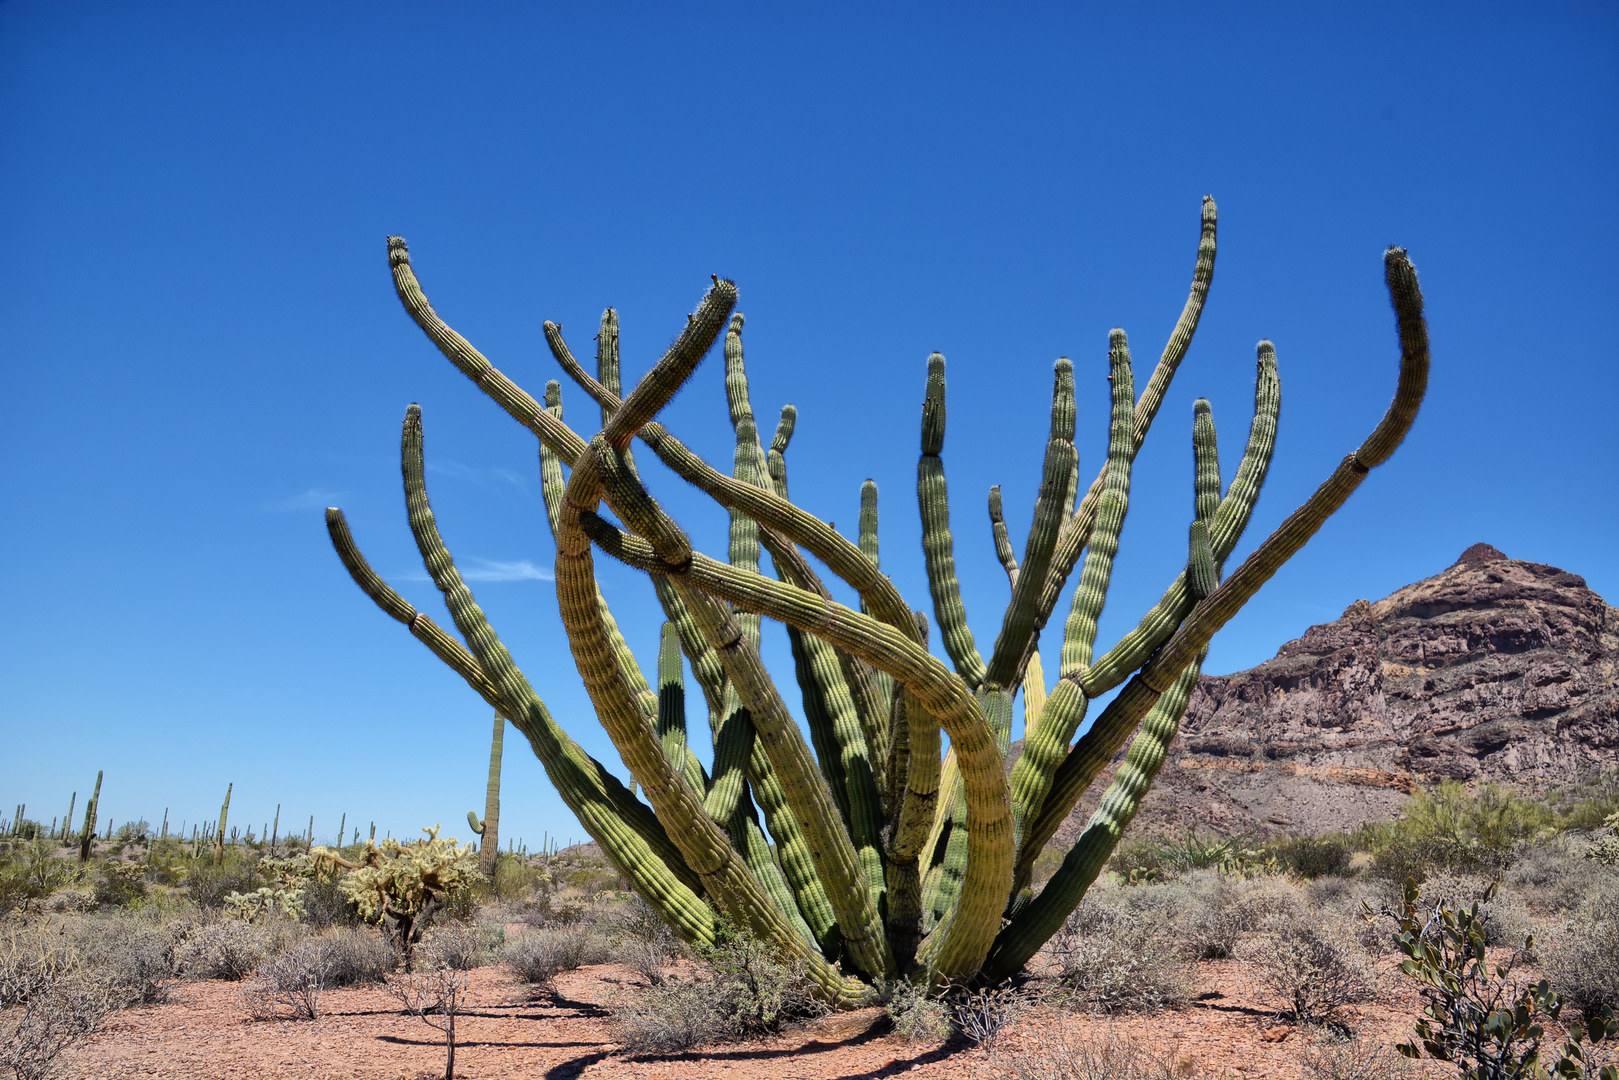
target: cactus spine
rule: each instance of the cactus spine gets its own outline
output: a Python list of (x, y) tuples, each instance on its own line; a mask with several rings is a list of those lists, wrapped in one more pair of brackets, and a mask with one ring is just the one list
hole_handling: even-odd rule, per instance
[[(718, 278), (664, 357), (626, 394), (621, 380), (617, 312), (602, 315), (594, 375), (577, 363), (557, 323), (543, 326), (550, 352), (600, 411), (601, 428), (592, 438), (565, 423), (558, 382), (533, 399), (437, 315), (423, 292), (402, 239), (388, 238), (389, 264), (404, 308), (443, 354), (539, 441), (541, 488), (556, 549), (556, 592), (574, 663), (635, 788), (628, 788), (566, 736), (498, 638), (457, 571), (427, 502), (420, 409), (407, 410), (400, 451), (412, 535), (460, 638), (410, 605), (369, 568), (339, 509), (326, 511), (332, 544), (357, 585), (498, 711), (489, 808), (468, 820), (492, 853), (501, 714), (522, 732), (571, 810), (639, 893), (689, 942), (713, 941), (717, 913), (762, 935), (805, 966), (824, 997), (841, 1007), (867, 999), (880, 981), (921, 968), (936, 982), (1011, 976), (1075, 908), (1123, 833), (1161, 766), (1214, 634), (1401, 442), (1425, 393), (1429, 350), (1414, 269), (1399, 248), (1384, 257), (1401, 346), (1399, 386), (1385, 419), (1329, 480), (1234, 572), (1221, 578), (1253, 510), (1270, 464), (1281, 400), (1273, 347), (1259, 343), (1254, 417), (1243, 459), (1223, 494), (1211, 407), (1199, 399), (1193, 414), (1193, 505), (1185, 566), (1136, 628), (1098, 658), (1094, 644), (1129, 501), (1132, 466), (1193, 337), (1213, 278), (1217, 212), (1205, 198), (1191, 290), (1170, 339), (1140, 393), (1123, 330), (1109, 336), (1108, 458), (1083, 492), (1074, 448), (1076, 366), (1059, 358), (1034, 518), (1019, 562), (996, 487), (988, 503), (996, 552), (1013, 592), (988, 661), (978, 651), (956, 575), (943, 456), (946, 426), (945, 357), (928, 357), (916, 485), (933, 618), (950, 666), (928, 653), (929, 619), (912, 610), (880, 568), (876, 484), (862, 485), (858, 544), (790, 501), (786, 455), (798, 417), (788, 405), (767, 448), (752, 411), (735, 286)], [(656, 419), (708, 351), (721, 341), (734, 450), (728, 471), (709, 466)], [(655, 689), (646, 681), (596, 582), (596, 551), (648, 574), (663, 611)], [(731, 514), (727, 561), (706, 557), (652, 497), (629, 450), (634, 439)], [(1130, 749), (1086, 830), (1038, 897), (1027, 889), (1034, 860), (1099, 772), (1128, 741)], [(758, 654), (761, 618), (786, 625), (810, 738), (807, 744)], [(1060, 677), (1048, 689), (1037, 649), (1042, 631), (1083, 558), (1062, 640)], [(682, 655), (706, 703), (715, 765), (706, 771), (689, 746)], [(1003, 766), (1021, 691), (1026, 745), (1009, 782)], [(858, 610), (837, 603), (807, 554), (860, 596)], [(1076, 743), (1090, 700), (1123, 687)], [(1077, 377), (1088, 384), (1102, 373), (1085, 364)]]

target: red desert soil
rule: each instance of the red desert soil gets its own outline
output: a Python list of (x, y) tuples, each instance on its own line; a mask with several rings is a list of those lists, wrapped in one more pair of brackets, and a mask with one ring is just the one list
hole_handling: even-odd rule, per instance
[[(470, 972), (471, 1005), (458, 1023), (457, 1076), (477, 1080), (499, 1078), (680, 1080), (705, 1076), (741, 1080), (865, 1080), (903, 1075), (909, 1078), (986, 1078), (1005, 1075), (995, 1056), (961, 1042), (917, 1043), (867, 1030), (876, 1013), (833, 1016), (780, 1038), (656, 1058), (633, 1059), (617, 1054), (603, 1008), (615, 995), (637, 992), (638, 978), (611, 964), (559, 976), (555, 998), (517, 982), (497, 967)], [(314, 1021), (252, 1021), (239, 1000), (240, 983), (202, 982), (176, 985), (169, 1003), (131, 1009), (114, 1016), (105, 1034), (70, 1054), (67, 1075), (102, 1080), (141, 1077), (260, 1080), (264, 1078), (436, 1078), (444, 1073), (442, 1035), (401, 1012), (395, 999), (377, 989), (332, 990), (321, 998), (325, 1015)], [(1299, 1046), (1306, 1036), (1274, 1018), (1274, 1005), (1230, 961), (1198, 964), (1202, 1000), (1183, 1010), (1138, 1017), (1107, 1018), (1045, 1012), (1013, 1026), (1002, 1038), (1014, 1049), (1035, 1025), (1062, 1023), (1081, 1035), (1105, 1036), (1109, 1030), (1173, 1052), (1187, 1076), (1222, 1077), (1298, 1076)], [(1366, 1037), (1388, 1044), (1409, 1034), (1418, 1002), (1403, 991), (1355, 1011), (1351, 1025)]]

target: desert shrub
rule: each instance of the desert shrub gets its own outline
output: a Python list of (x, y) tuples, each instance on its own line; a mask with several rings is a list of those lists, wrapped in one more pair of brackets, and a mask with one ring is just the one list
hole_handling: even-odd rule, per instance
[(1576, 848), (1563, 837), (1555, 842), (1530, 845), (1501, 877), (1502, 890), (1520, 898), (1533, 910), (1547, 914), (1566, 913), (1577, 907), (1589, 889), (1609, 875), (1600, 866), (1581, 858)]
[(991, 1052), (999, 1045), (1000, 1037), (1009, 1026), (1033, 1009), (1038, 1002), (1036, 996), (1022, 988), (1008, 984), (995, 987), (954, 987), (943, 998), (947, 1016), (953, 1029), (972, 1044)]
[(103, 866), (100, 873), (96, 876), (93, 895), (96, 903), (100, 905), (123, 907), (134, 905), (147, 898), (148, 890), (145, 880), (145, 867), (139, 864), (111, 863)]
[(1275, 842), (1268, 847), (1287, 870), (1309, 879), (1339, 876), (1348, 873), (1352, 852), (1348, 843), (1340, 837), (1300, 837)]
[(1003, 1040), (993, 1049), (992, 1058), (1010, 1080), (1174, 1080), (1187, 1074), (1171, 1050), (1158, 1043), (1132, 1039), (1112, 1031), (1092, 1036), (1077, 1034), (1059, 1022), (1044, 1023), (1034, 1022), (1023, 1026), (1015, 1040)]
[(610, 943), (594, 930), (580, 925), (530, 930), (506, 941), (499, 960), (523, 981), (538, 985), (547, 985), (559, 974), (584, 966), (606, 962), (610, 954)]
[(1359, 1037), (1345, 1037), (1329, 1032), (1302, 1044), (1300, 1058), (1302, 1080), (1416, 1080), (1419, 1074), (1415, 1065), (1393, 1050)]
[(335, 926), (353, 927), (361, 923), (356, 906), (343, 892), (335, 880), (312, 878), (303, 882), (302, 899), (305, 920), (312, 929), (321, 930)]
[(883, 987), (884, 1007), (893, 1025), (894, 1032), (902, 1038), (912, 1041), (935, 1041), (948, 1037), (952, 1030), (945, 1006), (939, 995), (933, 991), (925, 979), (913, 980), (905, 979), (888, 983)]
[(111, 1001), (117, 1005), (160, 1003), (167, 1000), (169, 985), (175, 973), (168, 935), (155, 925), (127, 917), (90, 917), (71, 921), (64, 928), (64, 937), (80, 961), (87, 975), (105, 984)]
[(27, 999), (0, 1013), (0, 1071), (9, 1072), (19, 1080), (43, 1080), (53, 1072), (56, 1060), (63, 1051), (100, 1031), (105, 1018), (114, 1007), (104, 984), (70, 968), (53, 970)]
[(1212, 869), (1240, 876), (1278, 872), (1282, 867), (1275, 855), (1261, 846), (1249, 843), (1245, 837), (1207, 838), (1189, 831), (1175, 840), (1147, 839), (1119, 845), (1108, 866), (1122, 881), (1133, 884), (1162, 880), (1195, 870)]
[(465, 971), (482, 966), (489, 961), (492, 951), (491, 944), (477, 928), (466, 924), (450, 923), (434, 927), (425, 934), (420, 946), (421, 962), (430, 967), (444, 967), (457, 971)]
[(712, 947), (699, 950), (703, 969), (689, 980), (670, 979), (613, 1005), (612, 1024), (616, 1040), (634, 1053), (662, 1053), (676, 1051), (709, 1042), (742, 1039), (777, 1032), (787, 1025), (824, 1014), (826, 1007), (817, 1000), (814, 984), (800, 965), (782, 962), (769, 944), (743, 932), (729, 931)]
[(337, 988), (362, 984), (382, 984), (394, 970), (398, 962), (397, 952), (381, 934), (367, 929), (348, 928), (326, 932), (320, 938), (327, 946), (326, 963), (326, 979), (328, 987)]
[(222, 907), (227, 896), (232, 892), (243, 893), (250, 892), (258, 887), (255, 865), (249, 858), (232, 849), (228, 849), (222, 864), (216, 868), (207, 858), (194, 860), (185, 873), (183, 881), (186, 892), (197, 905), (206, 909), (217, 909)]
[(1275, 924), (1286, 924), (1301, 917), (1304, 909), (1304, 892), (1298, 885), (1284, 878), (1269, 876), (1247, 879), (1218, 875), (1207, 876), (1192, 884), (1197, 903), (1184, 927), (1184, 944), (1194, 959), (1217, 959), (1230, 956), (1237, 943), (1246, 935), (1264, 930)]
[(1495, 784), (1482, 784), (1471, 792), (1459, 781), (1444, 781), (1432, 790), (1419, 790), (1409, 799), (1394, 822), (1361, 830), (1375, 854), (1374, 870), (1389, 879), (1400, 883), (1410, 876), (1421, 882), (1429, 867), (1463, 873), (1500, 874), (1531, 841), (1553, 835), (1565, 825), (1563, 819), (1545, 802), (1521, 797)]
[(333, 947), (326, 939), (310, 938), (297, 943), (260, 966), (255, 977), (243, 990), (242, 997), (254, 1019), (267, 1020), (275, 1019), (314, 1020), (319, 1014), (319, 998), (329, 984)]
[(1101, 1012), (1150, 1011), (1184, 1004), (1191, 996), (1190, 972), (1158, 926), (1087, 897), (1073, 912), (1049, 944), (1059, 980), (1085, 1004)]
[(628, 900), (609, 909), (597, 923), (612, 942), (611, 959), (632, 969), (647, 979), (649, 985), (661, 985), (665, 970), (684, 950), (682, 943), (675, 933), (643, 898), (633, 893)]
[(1306, 906), (1317, 920), (1333, 919), (1341, 929), (1350, 934), (1363, 949), (1374, 952), (1387, 952), (1392, 946), (1392, 931), (1380, 921), (1366, 918), (1365, 913), (1368, 907), (1375, 910), (1388, 904), (1391, 898), (1385, 886), (1361, 879), (1325, 877), (1311, 882), (1305, 890)]
[(1343, 1007), (1372, 998), (1377, 988), (1376, 970), (1360, 946), (1344, 931), (1299, 918), (1252, 936), (1237, 944), (1234, 955), (1251, 968), (1260, 983), (1283, 1001), (1286, 1014), (1303, 1023), (1330, 1023), (1336, 1021)]
[(1610, 880), (1592, 891), (1565, 929), (1554, 935), (1543, 951), (1544, 966), (1552, 987), (1569, 1004), (1580, 1010), (1587, 1018), (1595, 1017), (1605, 1005), (1619, 1013), (1619, 880)]
[(96, 903), (93, 893), (82, 890), (64, 888), (52, 892), (41, 905), (45, 911), (58, 914), (85, 912), (94, 908)]
[(187, 979), (221, 979), (234, 981), (244, 979), (262, 964), (273, 947), (272, 932), (266, 927), (234, 920), (223, 920), (194, 926), (174, 948), (174, 958), (176, 971)]
[(47, 897), (76, 878), (77, 870), (72, 864), (56, 857), (57, 848), (53, 842), (36, 838), (26, 843), (13, 842), (4, 859), (0, 859), (0, 916), (31, 901)]

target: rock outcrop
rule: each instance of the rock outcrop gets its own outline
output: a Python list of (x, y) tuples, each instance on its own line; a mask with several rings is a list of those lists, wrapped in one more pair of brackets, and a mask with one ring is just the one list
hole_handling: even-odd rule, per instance
[[(1551, 566), (1511, 559), (1487, 544), (1475, 544), (1451, 568), (1373, 603), (1359, 599), (1335, 622), (1314, 626), (1269, 661), (1242, 673), (1201, 679), (1159, 780), (1143, 805), (1134, 834), (1184, 829), (1265, 834), (1343, 829), (1391, 815), (1410, 790), (1444, 779), (1491, 780), (1531, 787), (1570, 781), (1619, 764), (1619, 614), (1577, 576)], [(1060, 832), (1058, 842), (1082, 829), (1099, 793), (1094, 791)]]

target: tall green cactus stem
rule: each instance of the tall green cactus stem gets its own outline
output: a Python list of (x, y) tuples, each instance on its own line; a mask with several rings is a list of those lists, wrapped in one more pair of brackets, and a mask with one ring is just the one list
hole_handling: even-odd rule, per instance
[[(1167, 390), (1188, 350), (1200, 320), (1212, 282), (1217, 248), (1217, 207), (1211, 195), (1203, 197), (1200, 236), (1189, 295), (1151, 378), (1137, 401), (1134, 416), (1134, 438), (1137, 451), (1144, 442)], [(1106, 478), (1106, 463), (1065, 525), (1057, 544), (1036, 611), (1034, 641), (1037, 641), (1057, 603), (1063, 587), (1087, 545)]]
[(485, 813), (481, 822), (474, 821), (474, 816), (469, 810), (469, 823), (473, 824), (473, 831), (480, 836), (479, 863), (481, 872), (492, 881), (495, 874), (499, 850), (500, 785), (505, 718), (498, 710), (494, 713), (486, 791)]
[(969, 630), (955, 565), (949, 519), (948, 490), (942, 459), (946, 422), (945, 357), (936, 351), (928, 359), (928, 377), (922, 414), (921, 455), (919, 459), (917, 489), (923, 532), (923, 549), (935, 619), (943, 643), (960, 677), (973, 689), (982, 683), (986, 668)]
[(774, 493), (783, 500), (787, 499), (787, 475), (784, 455), (788, 447), (796, 425), (797, 411), (795, 406), (789, 404), (782, 407), (776, 431), (767, 454), (767, 467)]
[(1035, 615), (1039, 596), (1064, 519), (1065, 500), (1078, 458), (1073, 443), (1076, 413), (1072, 362), (1064, 356), (1055, 362), (1050, 428), (1040, 488), (1020, 574), (1002, 624), (985, 677), (988, 686), (1000, 688), (1017, 686), (1026, 652), (1033, 637)]
[(874, 566), (880, 566), (880, 549), (878, 529), (879, 520), (878, 501), (878, 487), (873, 479), (867, 478), (863, 483), (861, 489), (861, 506), (859, 520), (859, 546), (862, 553)]
[[(540, 403), (514, 384), (431, 309), (400, 239), (389, 240), (389, 262), (401, 303), (442, 353), (540, 441), (542, 488), (557, 552), (557, 596), (572, 652), (596, 711), (650, 807), (561, 733), (472, 600), (437, 534), (421, 480), (420, 439), (401, 441), (412, 532), (465, 643), (407, 604), (365, 564), (338, 510), (327, 515), (334, 546), (359, 587), (522, 731), (570, 805), (635, 887), (688, 941), (712, 941), (717, 909), (806, 965), (827, 999), (851, 1005), (867, 991), (827, 962), (870, 980), (922, 966), (933, 982), (1000, 977), (1016, 968), (1078, 902), (1137, 808), (1177, 724), (1209, 639), (1402, 438), (1426, 386), (1426, 344), (1414, 274), (1400, 251), (1386, 261), (1402, 339), (1401, 385), (1385, 422), (1318, 492), (1222, 584), (1219, 574), (1245, 528), (1270, 461), (1279, 399), (1272, 349), (1262, 342), (1250, 447), (1222, 499), (1211, 416), (1202, 402), (1194, 410), (1194, 513), (1185, 568), (1155, 608), (1115, 647), (1091, 658), (1134, 459), (1192, 338), (1213, 272), (1215, 211), (1206, 200), (1192, 290), (1156, 369), (1138, 398), (1125, 380), (1117, 341), (1109, 461), (1083, 492), (1072, 453), (1073, 407), (1060, 369), (1035, 520), (989, 662), (975, 652), (956, 580), (943, 469), (943, 358), (931, 361), (918, 485), (930, 588), (950, 664), (928, 655), (925, 628), (877, 563), (875, 486), (863, 487), (858, 545), (789, 501), (785, 454), (797, 413), (787, 408), (766, 450), (748, 401), (733, 287), (720, 281), (655, 368), (627, 396), (621, 392), (616, 315), (609, 309), (597, 340), (595, 374), (583, 371), (554, 322), (544, 327), (551, 353), (598, 406), (603, 428), (594, 440), (567, 426), (554, 383)], [(674, 437), (655, 417), (723, 334), (734, 451), (730, 469), (715, 469)], [(637, 437), (680, 477), (731, 511), (737, 544), (728, 563), (706, 558), (651, 498), (628, 451)], [(657, 691), (649, 685), (595, 582), (594, 548), (649, 574), (665, 616)], [(1039, 899), (1024, 889), (1036, 854), (1133, 731), (1136, 738), (1091, 827)], [(760, 660), (750, 614), (786, 624), (818, 755), (811, 754)], [(713, 779), (694, 756), (673, 691), (681, 680), (677, 642), (703, 692), (717, 749)], [(1038, 636), (1083, 555), (1060, 679), (1046, 696)], [(1021, 684), (1031, 745), (1010, 788), (1004, 770), (1013, 692)], [(808, 556), (857, 592), (860, 611), (835, 603)], [(1089, 700), (1123, 684), (1116, 698), (1070, 749)], [(770, 551), (777, 581), (758, 573), (758, 547)], [(753, 742), (726, 747), (732, 719)], [(996, 552), (1004, 568), (1016, 565), (1008, 535)], [(603, 500), (626, 526), (623, 530), (596, 513)]]
[(98, 806), (104, 771), (98, 769), (98, 775), (91, 797), (87, 802), (84, 823), (80, 838), (79, 860), (82, 865), (89, 860), (96, 831)]
[(1004, 519), (1002, 495), (1000, 485), (995, 485), (990, 488), (988, 499), (988, 510), (997, 557), (1006, 573), (1011, 586), (1015, 591), (1019, 571), (1019, 567)]
[(215, 835), (216, 840), (213, 858), (213, 863), (216, 867), (222, 865), (224, 855), (225, 835), (227, 824), (230, 800), (233, 787), (233, 783), (229, 783), (222, 806)]

